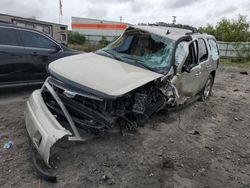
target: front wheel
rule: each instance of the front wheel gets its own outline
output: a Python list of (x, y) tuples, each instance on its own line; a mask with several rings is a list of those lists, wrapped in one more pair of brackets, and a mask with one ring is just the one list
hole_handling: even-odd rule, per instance
[(200, 94), (201, 96), (201, 101), (205, 101), (211, 94), (212, 93), (213, 81), (213, 76), (210, 74), (207, 80), (205, 85)]

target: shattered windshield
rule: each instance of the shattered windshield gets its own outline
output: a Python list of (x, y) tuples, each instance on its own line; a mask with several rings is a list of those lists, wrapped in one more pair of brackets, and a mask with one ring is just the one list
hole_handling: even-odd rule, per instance
[(149, 33), (137, 30), (133, 30), (125, 32), (117, 41), (98, 51), (106, 52), (110, 57), (135, 64), (136, 65), (145, 67), (151, 70), (160, 72), (168, 70), (170, 67), (170, 63), (174, 46), (174, 41), (168, 38), (154, 34)]

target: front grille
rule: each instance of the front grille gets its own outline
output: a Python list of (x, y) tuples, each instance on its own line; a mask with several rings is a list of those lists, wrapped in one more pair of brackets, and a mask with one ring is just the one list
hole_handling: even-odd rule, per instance
[[(58, 86), (54, 84), (50, 83), (56, 93), (61, 100), (68, 111), (72, 119), (77, 127), (85, 130), (88, 132), (99, 133), (104, 131), (112, 126), (115, 118), (110, 116), (106, 114), (104, 116), (103, 111), (107, 107), (105, 100), (102, 100), (85, 97), (81, 95), (77, 94), (73, 97), (67, 97), (63, 92), (67, 89), (63, 89), (62, 85)], [(43, 88), (42, 95), (43, 99), (48, 108), (51, 112), (57, 118), (59, 122), (66, 126), (68, 126), (65, 115), (56, 101), (46, 87)]]

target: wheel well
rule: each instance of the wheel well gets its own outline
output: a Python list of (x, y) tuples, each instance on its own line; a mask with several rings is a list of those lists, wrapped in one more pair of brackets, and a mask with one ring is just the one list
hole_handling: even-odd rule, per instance
[(213, 82), (215, 78), (216, 71), (215, 70), (210, 73), (213, 77)]

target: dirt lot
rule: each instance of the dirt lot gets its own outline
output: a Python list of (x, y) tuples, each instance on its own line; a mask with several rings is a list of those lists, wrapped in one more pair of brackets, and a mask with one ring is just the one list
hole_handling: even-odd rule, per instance
[[(58, 176), (58, 183), (52, 184), (39, 179), (34, 172), (30, 159), (23, 115), (25, 107), (25, 102), (32, 89), (18, 90), (7, 92), (1, 91), (0, 104), (0, 187), (20, 187), (24, 188), (33, 187), (133, 187), (214, 187), (250, 187), (250, 75), (243, 75), (239, 73), (243, 68), (221, 66), (217, 74), (212, 97), (206, 102), (197, 102), (182, 110), (170, 113), (160, 112), (151, 119), (144, 128), (140, 128), (137, 133), (122, 137), (118, 134), (111, 135), (95, 139), (83, 144), (76, 143), (62, 146), (53, 157), (58, 159), (58, 168), (54, 171)], [(11, 140), (15, 143), (11, 149), (3, 149), (3, 145), (7, 140)]]

